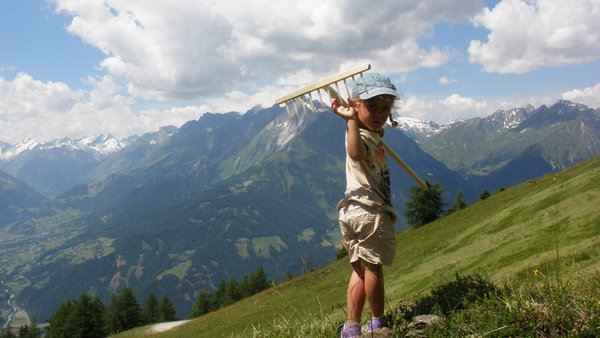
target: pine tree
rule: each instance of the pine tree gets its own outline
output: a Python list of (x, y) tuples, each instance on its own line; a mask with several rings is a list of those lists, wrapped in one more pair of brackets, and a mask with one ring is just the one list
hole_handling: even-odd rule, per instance
[(160, 300), (158, 308), (158, 318), (159, 322), (166, 322), (173, 321), (177, 320), (176, 312), (174, 308), (172, 303), (168, 297), (164, 296)]
[(249, 281), (249, 285), (250, 295), (255, 294), (264, 290), (268, 287), (268, 282), (266, 274), (263, 267), (260, 265), (256, 268), (255, 272), (250, 274)]
[(197, 293), (193, 308), (191, 313), (190, 318), (196, 318), (211, 311), (212, 311), (211, 296), (206, 288), (200, 292)]
[(28, 338), (30, 333), (29, 326), (27, 325), (23, 325), (19, 328), (18, 333), (18, 338)]
[(67, 301), (62, 301), (59, 305), (56, 311), (49, 321), (49, 325), (48, 338), (68, 338), (72, 337), (71, 333), (76, 329), (73, 316), (75, 305), (74, 301), (69, 300)]
[(242, 299), (247, 297), (250, 296), (249, 276), (248, 275), (244, 275), (246, 276), (243, 276), (239, 284), (239, 287)]
[(240, 299), (241, 299), (241, 294), (239, 285), (235, 279), (231, 276), (230, 276), (225, 286), (225, 296), (224, 298), (229, 302), (228, 304), (234, 303)]
[(479, 199), (484, 200), (491, 196), (491, 193), (486, 189), (485, 189), (481, 192), (480, 197), (481, 198)]
[(456, 195), (454, 203), (451, 209), (449, 211), (448, 209), (448, 214), (465, 208), (466, 207), (466, 203), (464, 202), (464, 198), (461, 190), (459, 189), (458, 188)]
[(408, 224), (418, 227), (438, 219), (443, 212), (444, 203), (443, 196), (443, 190), (438, 183), (432, 185), (427, 180), (428, 190), (424, 190), (417, 186), (411, 186), (409, 193), (409, 197), (406, 203), (406, 209), (404, 212)]
[(107, 336), (106, 323), (106, 310), (100, 299), (96, 297), (92, 298), (89, 294), (83, 293), (77, 301), (62, 302), (59, 306), (55, 314), (50, 320), (50, 327), (48, 333), (48, 338), (102, 338)]
[(72, 308), (73, 313), (71, 317), (76, 326), (75, 330), (71, 333), (71, 337), (86, 338), (101, 338), (107, 336), (106, 327), (106, 309), (98, 297), (91, 297), (88, 293), (83, 293), (75, 303), (73, 309)]
[(222, 307), (231, 303), (227, 298), (226, 300), (226, 281), (222, 280), (217, 287), (213, 294), (213, 298), (216, 305), (216, 309)]
[(142, 325), (142, 312), (132, 289), (127, 286), (122, 292), (118, 299), (119, 317), (119, 323), (122, 330), (128, 330), (135, 327)]
[(119, 303), (117, 294), (112, 294), (107, 307), (106, 320), (106, 330), (110, 333), (118, 333), (124, 330), (121, 326), (119, 310)]
[(150, 293), (147, 298), (144, 304), (143, 313), (143, 317), (144, 323), (148, 324), (153, 323), (157, 323), (158, 321), (158, 302), (156, 298), (153, 293)]

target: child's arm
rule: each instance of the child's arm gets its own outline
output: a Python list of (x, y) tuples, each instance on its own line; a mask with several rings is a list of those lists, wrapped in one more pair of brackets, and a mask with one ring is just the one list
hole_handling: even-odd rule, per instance
[(346, 138), (348, 155), (355, 161), (361, 161), (365, 159), (367, 154), (366, 148), (360, 136), (360, 131), (359, 129), (360, 123), (356, 109), (352, 105), (352, 100), (349, 100), (350, 104), (348, 108), (340, 105), (335, 98), (332, 103), (332, 110), (339, 116), (346, 120), (347, 134)]

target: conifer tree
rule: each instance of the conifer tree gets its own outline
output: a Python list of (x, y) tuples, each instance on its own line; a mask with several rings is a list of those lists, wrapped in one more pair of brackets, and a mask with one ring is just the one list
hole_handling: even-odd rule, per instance
[(73, 315), (71, 316), (76, 326), (75, 331), (71, 333), (71, 337), (90, 338), (101, 338), (107, 336), (106, 327), (106, 309), (98, 297), (91, 297), (88, 293), (83, 293), (77, 301), (73, 309)]
[(138, 302), (132, 289), (127, 286), (122, 292), (118, 299), (119, 319), (119, 325), (122, 330), (128, 330), (135, 327), (142, 325), (142, 312)]
[(29, 326), (27, 325), (23, 325), (19, 328), (18, 333), (18, 338), (28, 338), (30, 337), (30, 333)]
[(438, 219), (443, 212), (444, 203), (443, 196), (443, 190), (438, 183), (432, 185), (428, 180), (426, 182), (430, 189), (424, 190), (417, 186), (410, 186), (409, 197), (406, 203), (406, 209), (404, 212), (408, 224), (418, 227)]
[(247, 297), (250, 296), (249, 277), (250, 276), (246, 275), (244, 276), (243, 276), (239, 284), (239, 287), (242, 299)]
[(153, 293), (150, 293), (146, 299), (143, 310), (143, 317), (144, 323), (148, 324), (153, 323), (157, 323), (158, 321), (158, 302), (156, 298)]
[(83, 293), (77, 301), (73, 301), (61, 302), (55, 314), (50, 320), (50, 327), (48, 333), (48, 338), (102, 338), (107, 336), (106, 323), (106, 310), (100, 299), (96, 297), (92, 298), (89, 294)]
[(206, 288), (205, 289), (197, 293), (193, 308), (191, 313), (190, 318), (196, 318), (211, 311), (212, 311), (211, 296)]
[(49, 324), (48, 338), (66, 338), (71, 337), (71, 333), (76, 329), (73, 316), (75, 305), (74, 301), (69, 300), (67, 301), (62, 301), (59, 305), (54, 315), (49, 320)]
[(113, 293), (110, 299), (107, 307), (106, 318), (106, 330), (110, 333), (118, 333), (123, 331), (120, 321), (120, 316), (118, 296)]
[(160, 301), (159, 303), (158, 310), (158, 318), (159, 322), (166, 322), (173, 321), (177, 320), (176, 312), (172, 303), (168, 297), (167, 296), (163, 296)]
[(266, 274), (263, 267), (260, 265), (256, 268), (255, 272), (250, 274), (249, 281), (249, 285), (250, 295), (253, 295), (261, 291), (265, 290), (268, 286), (268, 282)]
[(458, 188), (456, 195), (454, 203), (451, 209), (447, 211), (450, 213), (457, 211), (466, 207), (466, 202), (465, 204), (464, 199), (462, 191), (459, 189)]

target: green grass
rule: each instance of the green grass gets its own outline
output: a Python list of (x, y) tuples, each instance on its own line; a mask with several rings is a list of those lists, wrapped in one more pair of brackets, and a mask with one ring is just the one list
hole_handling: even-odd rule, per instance
[[(555, 292), (545, 296), (542, 291), (549, 288), (530, 283), (532, 271), (542, 271), (546, 276), (559, 275), (562, 285), (570, 286), (568, 296), (576, 299), (582, 275), (597, 279), (600, 268), (600, 217), (598, 213), (600, 202), (600, 157), (558, 174), (549, 175), (497, 193), (488, 198), (430, 224), (417, 228), (411, 228), (397, 234), (397, 250), (394, 265), (384, 269), (388, 313), (400, 312), (400, 305), (426, 297), (435, 288), (450, 282), (458, 276), (483, 276), (495, 285), (514, 285), (509, 290), (521, 290), (513, 297), (503, 298), (506, 303), (523, 307), (527, 305), (526, 298), (518, 293), (538, 294), (538, 298), (557, 297)], [(345, 318), (345, 289), (350, 271), (347, 261), (343, 259), (323, 268), (285, 283), (215, 312), (203, 316), (155, 337), (252, 337), (335, 336), (334, 328)], [(500, 304), (489, 301), (478, 310), (459, 320), (450, 316), (445, 325), (454, 325), (439, 332), (464, 332), (466, 326), (477, 327), (477, 323), (468, 324), (468, 320), (478, 320), (477, 313), (489, 313)], [(517, 320), (525, 320), (529, 314), (543, 321), (543, 311), (539, 313), (534, 311), (500, 314), (502, 320), (513, 317)], [(147, 328), (138, 328), (115, 337), (145, 337)], [(495, 329), (491, 326), (478, 328), (478, 335)], [(510, 325), (498, 320), (498, 327)], [(476, 304), (484, 304), (485, 300), (477, 300)]]

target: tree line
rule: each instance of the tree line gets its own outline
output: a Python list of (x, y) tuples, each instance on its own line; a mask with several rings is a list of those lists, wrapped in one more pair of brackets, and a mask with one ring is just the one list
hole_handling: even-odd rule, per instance
[[(151, 292), (141, 307), (132, 288), (126, 287), (118, 294), (113, 294), (110, 300), (106, 306), (97, 296), (92, 296), (86, 292), (82, 293), (78, 299), (62, 301), (51, 318), (45, 332), (41, 332), (37, 327), (35, 319), (28, 325), (22, 326), (16, 335), (8, 330), (0, 330), (0, 338), (34, 338), (44, 336), (50, 338), (102, 338), (112, 334), (122, 332), (139, 326), (177, 320), (176, 312), (170, 299), (165, 296), (159, 299)], [(268, 288), (270, 283), (262, 266), (258, 266), (255, 271), (243, 277), (239, 282), (232, 277), (221, 282), (215, 290), (211, 292), (207, 289), (198, 292), (189, 318), (195, 318), (255, 294)], [(291, 274), (287, 273), (286, 279), (291, 279)]]
[[(268, 288), (270, 284), (263, 267), (259, 265), (255, 271), (245, 276), (238, 282), (232, 276), (226, 281), (222, 281), (214, 292), (210, 292), (206, 288), (197, 294), (195, 302), (191, 313), (190, 318), (195, 318), (207, 313), (213, 311), (260, 292)], [(290, 278), (289, 273), (286, 277)]]
[[(446, 210), (445, 207), (446, 204), (443, 197), (444, 190), (439, 183), (433, 184), (427, 180), (428, 190), (424, 190), (417, 186), (413, 186), (409, 188), (409, 195), (405, 205), (406, 207), (404, 213), (408, 225), (418, 227), (432, 222), (445, 215), (458, 211), (467, 207), (462, 191), (459, 189), (457, 190), (454, 202), (450, 208)], [(493, 194), (485, 188), (480, 195), (480, 199), (485, 200)], [(500, 191), (505, 190), (502, 187)]]

